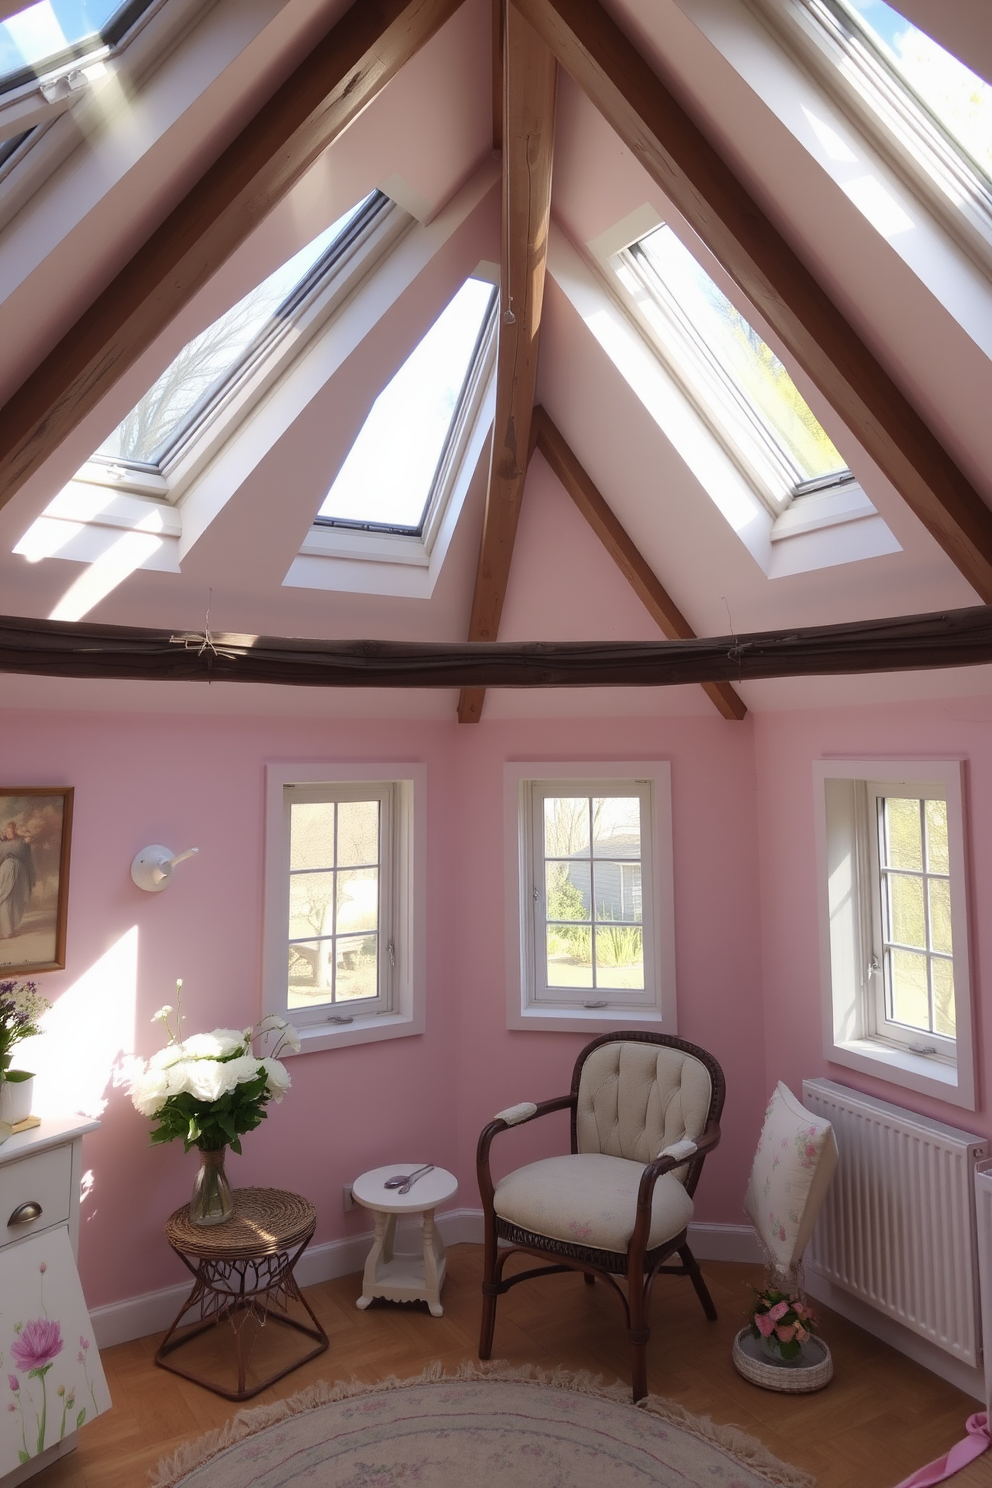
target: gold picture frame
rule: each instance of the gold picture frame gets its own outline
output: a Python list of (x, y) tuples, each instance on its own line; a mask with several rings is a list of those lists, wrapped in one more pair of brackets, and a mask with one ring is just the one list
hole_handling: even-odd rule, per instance
[(66, 935), (73, 787), (0, 787), (0, 979), (65, 968)]

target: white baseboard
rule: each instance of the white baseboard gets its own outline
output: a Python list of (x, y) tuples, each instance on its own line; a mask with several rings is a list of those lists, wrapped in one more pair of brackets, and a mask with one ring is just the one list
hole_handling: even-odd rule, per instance
[(984, 1373), (981, 1369), (968, 1365), (818, 1274), (810, 1266), (804, 1273), (805, 1290), (813, 1297), (855, 1324), (964, 1392), (983, 1402), (986, 1398)]
[(688, 1236), (690, 1247), (697, 1260), (707, 1260), (763, 1264), (764, 1257), (758, 1238), (753, 1226), (745, 1224), (732, 1225), (700, 1222), (690, 1224)]
[[(165, 1331), (175, 1318), (190, 1289), (189, 1284), (181, 1284), (90, 1310), (96, 1344), (102, 1348)], [(294, 1274), (299, 1285), (305, 1287), (362, 1271), (370, 1246), (372, 1231), (368, 1231), (308, 1248), (297, 1263)], [(483, 1236), (482, 1211), (464, 1208), (437, 1215), (437, 1223), (446, 1246), (462, 1243), (481, 1243)], [(397, 1224), (397, 1241), (401, 1250), (417, 1251), (420, 1232), (419, 1222), (411, 1220)]]

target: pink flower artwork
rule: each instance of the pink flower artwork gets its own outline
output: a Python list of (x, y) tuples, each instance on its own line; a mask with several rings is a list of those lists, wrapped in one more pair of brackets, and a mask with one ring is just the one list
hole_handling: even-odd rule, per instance
[(11, 1346), (11, 1354), (16, 1364), (26, 1371), (40, 1369), (52, 1362), (62, 1350), (63, 1344), (59, 1322), (45, 1318), (39, 1318), (28, 1322)]
[(15, 1392), (15, 1393), (19, 1391), (20, 1387), (19, 1381), (16, 1376), (12, 1374), (8, 1374), (8, 1380), (11, 1391)]

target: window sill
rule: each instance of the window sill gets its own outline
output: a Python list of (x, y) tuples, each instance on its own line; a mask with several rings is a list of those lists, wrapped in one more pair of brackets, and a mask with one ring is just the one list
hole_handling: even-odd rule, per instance
[(962, 1089), (957, 1065), (930, 1057), (917, 1055), (908, 1050), (875, 1039), (861, 1038), (833, 1044), (827, 1055), (831, 1061), (904, 1087), (968, 1109), (976, 1109), (975, 1099), (969, 1091)]
[[(302, 1043), (299, 1051), (283, 1050), (283, 1058), (295, 1058), (299, 1055), (327, 1049), (398, 1038), (419, 1034), (425, 1031), (425, 1014), (399, 1012), (392, 1014), (356, 1015), (352, 1023), (330, 1025), (323, 1023), (297, 1028)], [(292, 1011), (287, 1016), (292, 1022)]]
[(548, 1004), (532, 1005), (525, 1008), (508, 1010), (507, 1025), (510, 1029), (534, 1031), (598, 1033), (610, 1028), (647, 1028), (675, 1033), (674, 1028), (670, 1028), (657, 1008), (632, 1009), (628, 1007), (610, 1006), (600, 1009), (588, 1009), (565, 1005), (557, 1007)]

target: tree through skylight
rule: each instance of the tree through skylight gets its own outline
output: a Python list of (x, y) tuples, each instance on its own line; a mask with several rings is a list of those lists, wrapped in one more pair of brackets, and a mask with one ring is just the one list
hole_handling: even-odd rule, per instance
[(992, 87), (931, 38), (882, 0), (842, 0), (844, 7), (853, 14), (893, 67), (987, 176), (992, 177)]
[(396, 528), (413, 532), (421, 529), (445, 444), (495, 293), (492, 285), (470, 277), (460, 289), (375, 402), (319, 512), (318, 520)]
[(184, 347), (151, 388), (97, 451), (98, 456), (144, 464), (157, 464), (197, 410), (218, 390), (251, 346), (293, 297), (297, 288), (365, 204), (357, 204)]

